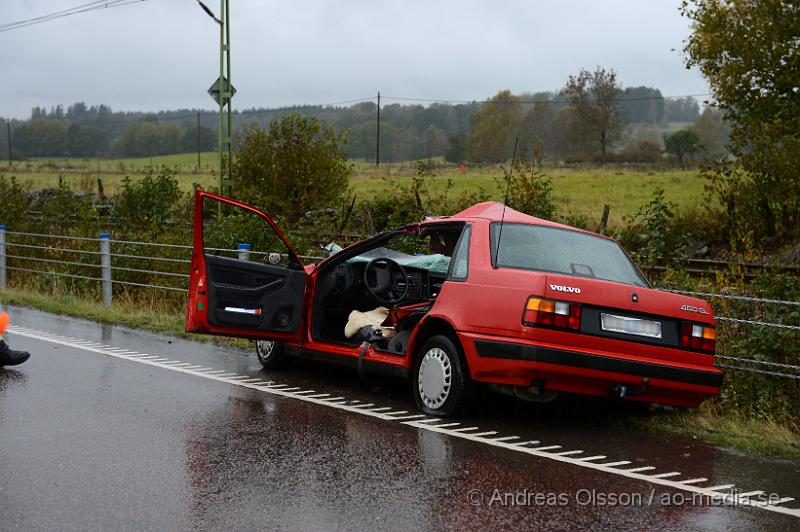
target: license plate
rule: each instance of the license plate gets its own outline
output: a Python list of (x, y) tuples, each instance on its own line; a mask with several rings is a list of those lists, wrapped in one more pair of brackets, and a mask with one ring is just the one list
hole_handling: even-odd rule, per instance
[(660, 322), (610, 314), (601, 313), (601, 328), (605, 331), (633, 335), (654, 338), (662, 338), (661, 326)]

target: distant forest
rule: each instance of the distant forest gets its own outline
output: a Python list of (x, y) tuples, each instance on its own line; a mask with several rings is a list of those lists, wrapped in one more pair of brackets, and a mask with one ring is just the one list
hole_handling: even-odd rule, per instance
[[(153, 113), (114, 111), (107, 105), (91, 105), (79, 102), (67, 107), (33, 108), (29, 120), (11, 120), (12, 154), (18, 157), (136, 157), (215, 150), (217, 145), (218, 115), (214, 112), (183, 109)], [(380, 106), (381, 160), (390, 162), (444, 156), (453, 161), (468, 160), (467, 145), (485, 102), (455, 104), (405, 105), (394, 103)], [(346, 152), (351, 159), (375, 160), (377, 104), (369, 101), (348, 106), (307, 106), (272, 109), (234, 110), (234, 138), (251, 126), (267, 128), (274, 119), (288, 113), (312, 115), (337, 129), (349, 131)], [(557, 134), (571, 114), (562, 111), (568, 107), (567, 101), (559, 91), (514, 95), (514, 112), (520, 117), (517, 126), (529, 144), (538, 143), (548, 155), (566, 157), (592, 150), (571, 135)], [(630, 87), (620, 91), (618, 102), (631, 135), (638, 141), (643, 139), (661, 143), (661, 132), (670, 123), (693, 123), (700, 117), (700, 108), (695, 98), (664, 99), (658, 89), (646, 87)], [(7, 133), (4, 126), (0, 131), (0, 155), (8, 157)]]

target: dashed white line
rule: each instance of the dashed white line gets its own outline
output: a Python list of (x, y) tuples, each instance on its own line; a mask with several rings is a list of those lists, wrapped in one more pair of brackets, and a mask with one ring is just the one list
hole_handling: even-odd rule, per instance
[(698, 478), (693, 478), (693, 479), (678, 481), (682, 484), (687, 484), (685, 485), (691, 484), (695, 484), (705, 482), (709, 481), (707, 480), (709, 479), (702, 477)]
[(667, 473), (663, 473), (659, 474), (651, 475), (652, 478), (656, 478), (659, 479), (672, 477), (681, 475), (681, 473), (679, 472), (669, 472)]

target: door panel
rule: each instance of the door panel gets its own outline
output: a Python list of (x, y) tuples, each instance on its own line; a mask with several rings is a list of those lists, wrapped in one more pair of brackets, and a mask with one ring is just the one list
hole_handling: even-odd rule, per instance
[(297, 341), (301, 335), (307, 277), (299, 258), (270, 218), (259, 209), (207, 192), (197, 191), (195, 197), (193, 254), (190, 268), (190, 284), (186, 320), (186, 332), (198, 332), (239, 337)]
[(206, 256), (206, 269), (210, 282), (208, 286), (209, 306), (209, 324), (228, 327), (252, 328), (261, 331), (296, 332), (299, 327), (301, 311), (296, 302), (302, 301), (306, 274), (302, 271), (221, 257)]

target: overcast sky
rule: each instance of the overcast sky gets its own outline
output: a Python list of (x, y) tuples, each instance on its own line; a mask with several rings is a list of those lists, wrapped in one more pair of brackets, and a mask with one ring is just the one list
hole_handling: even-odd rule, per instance
[[(516, 93), (559, 89), (570, 74), (599, 65), (616, 70), (623, 86), (645, 85), (660, 88), (664, 96), (706, 93), (708, 87), (699, 72), (684, 69), (680, 48), (690, 29), (677, 10), (681, 0), (494, 0), (294, 0), (231, 0), (232, 81), (238, 92), (233, 101), (234, 109), (328, 103), (373, 96), (380, 90), (383, 103), (393, 103), (388, 97), (483, 100), (506, 88)], [(149, 0), (142, 3), (90, 12), (7, 32), (0, 32), (0, 115), (27, 119), (33, 106), (67, 105), (82, 100), (88, 105), (104, 103), (116, 110), (213, 109), (215, 104), (205, 92), (219, 73), (219, 28), (193, 0)], [(89, 0), (2, 0), (0, 25), (82, 5)], [(219, 0), (205, 0), (216, 14), (220, 10)]]

